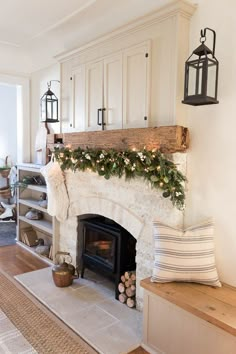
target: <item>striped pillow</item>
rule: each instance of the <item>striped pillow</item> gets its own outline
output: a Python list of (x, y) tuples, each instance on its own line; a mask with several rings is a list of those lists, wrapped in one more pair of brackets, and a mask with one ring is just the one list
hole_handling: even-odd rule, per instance
[(173, 281), (192, 282), (200, 283), (213, 286), (221, 287), (215, 264), (214, 247), (214, 243), (213, 236), (214, 232), (213, 223), (209, 221), (200, 225), (188, 228), (184, 231), (165, 225), (159, 222), (154, 222), (154, 237), (155, 259), (153, 273), (151, 280), (153, 282), (169, 282)]

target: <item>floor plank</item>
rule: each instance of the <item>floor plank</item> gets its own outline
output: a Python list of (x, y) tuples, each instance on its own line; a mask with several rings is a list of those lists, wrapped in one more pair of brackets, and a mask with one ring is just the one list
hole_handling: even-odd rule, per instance
[(36, 257), (29, 252), (18, 245), (13, 245), (9, 246), (4, 246), (0, 247), (0, 268), (8, 274), (8, 275), (13, 276), (43, 268), (48, 267), (48, 264), (41, 260)]

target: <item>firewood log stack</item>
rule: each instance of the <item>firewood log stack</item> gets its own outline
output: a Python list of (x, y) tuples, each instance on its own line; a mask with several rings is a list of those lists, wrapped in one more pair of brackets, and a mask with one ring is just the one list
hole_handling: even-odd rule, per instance
[(128, 307), (132, 308), (135, 307), (135, 303), (136, 285), (136, 276), (135, 272), (131, 271), (133, 272), (125, 272), (124, 275), (121, 276), (121, 281), (118, 285), (118, 289), (120, 293), (119, 296), (119, 300), (121, 303), (125, 303)]

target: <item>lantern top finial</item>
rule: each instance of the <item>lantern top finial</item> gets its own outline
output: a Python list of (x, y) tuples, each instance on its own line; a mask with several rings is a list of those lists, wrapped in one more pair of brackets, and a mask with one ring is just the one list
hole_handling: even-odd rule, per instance
[(194, 54), (198, 56), (201, 56), (211, 54), (213, 55), (212, 51), (204, 44), (204, 41), (202, 44), (193, 51), (193, 55)]

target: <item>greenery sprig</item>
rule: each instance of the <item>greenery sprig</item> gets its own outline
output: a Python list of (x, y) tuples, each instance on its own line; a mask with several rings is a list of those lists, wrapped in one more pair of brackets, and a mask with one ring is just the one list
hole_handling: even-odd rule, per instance
[(85, 171), (91, 171), (96, 172), (107, 179), (113, 176), (116, 176), (120, 178), (123, 176), (127, 179), (138, 177), (142, 177), (146, 180), (149, 181), (152, 187), (162, 190), (162, 196), (165, 198), (170, 198), (174, 206), (176, 206), (180, 211), (184, 209), (185, 194), (184, 187), (185, 176), (178, 170), (176, 165), (161, 153), (155, 150), (149, 151), (145, 149), (138, 151), (134, 150), (118, 151), (113, 149), (107, 150), (86, 149), (86, 150), (79, 148), (72, 150), (68, 148), (55, 148), (54, 154), (55, 158), (59, 163), (62, 170), (70, 170), (74, 171), (78, 170)]

